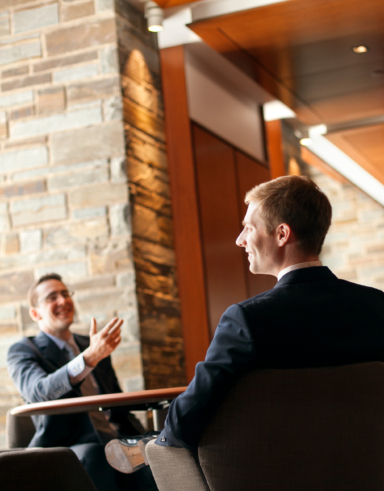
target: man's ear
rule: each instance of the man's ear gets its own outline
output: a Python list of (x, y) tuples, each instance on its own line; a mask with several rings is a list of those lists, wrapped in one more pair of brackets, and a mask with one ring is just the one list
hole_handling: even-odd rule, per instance
[(288, 242), (292, 234), (292, 230), (288, 224), (283, 223), (278, 226), (277, 231), (277, 235), (278, 245), (281, 247), (285, 246)]
[(37, 322), (42, 319), (42, 318), (38, 311), (35, 307), (31, 307), (29, 310), (30, 317), (31, 317), (33, 321)]

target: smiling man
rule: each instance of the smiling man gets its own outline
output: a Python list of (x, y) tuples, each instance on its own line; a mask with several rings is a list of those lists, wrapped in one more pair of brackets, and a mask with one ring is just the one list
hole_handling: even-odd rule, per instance
[(248, 209), (243, 223), (244, 227), (236, 242), (248, 255), (250, 271), (255, 274), (268, 274), (276, 276), (278, 280), (274, 288), (254, 297), (229, 307), (222, 316), (204, 361), (197, 364), (194, 378), (185, 392), (171, 403), (163, 431), (152, 445), (180, 447), (196, 450), (203, 431), (231, 388), (242, 375), (253, 369), (286, 369), (344, 365), (372, 361), (384, 361), (384, 292), (375, 289), (340, 280), (320, 262), (319, 255), (331, 221), (332, 210), (328, 199), (311, 179), (295, 176), (287, 176), (270, 181), (255, 187), (246, 194)]
[[(116, 376), (111, 363), (110, 355), (121, 341), (121, 329), (122, 321), (115, 317), (98, 333), (95, 319), (91, 320), (90, 337), (70, 333), (70, 327), (73, 322), (75, 310), (72, 298), (73, 294), (66, 286), (59, 275), (52, 273), (41, 277), (31, 287), (28, 294), (30, 309), (30, 315), (38, 324), (40, 331), (36, 337), (24, 338), (9, 348), (7, 359), (8, 371), (25, 402), (32, 403), (67, 398), (121, 392)], [(104, 453), (104, 445), (114, 438), (142, 434), (144, 430), (139, 421), (124, 408), (114, 408), (107, 414), (100, 412), (80, 413), (76, 414), (31, 416), (37, 430), (29, 446), (48, 447), (67, 446), (74, 451), (94, 482), (99, 491), (114, 491), (119, 489), (142, 490), (157, 489), (148, 470), (144, 469), (134, 476), (122, 475), (107, 464)]]

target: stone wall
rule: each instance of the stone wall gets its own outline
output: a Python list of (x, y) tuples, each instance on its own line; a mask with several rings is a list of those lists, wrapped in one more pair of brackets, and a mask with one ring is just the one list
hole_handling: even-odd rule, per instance
[(165, 151), (164, 120), (162, 95), (161, 91), (159, 59), (155, 35), (148, 32), (145, 19), (134, 9), (122, 1), (116, 1), (120, 68), (123, 97), (123, 108), (125, 132), (127, 145), (127, 166), (132, 214), (133, 252), (136, 273), (142, 348), (142, 357), (146, 389), (186, 385), (185, 374), (179, 300), (176, 280), (175, 259), (173, 240), (170, 192)]
[[(91, 314), (101, 326), (114, 315), (124, 318), (123, 341), (112, 357), (123, 390), (136, 390), (144, 387), (132, 246), (131, 215), (126, 170), (126, 154), (122, 108), (121, 85), (117, 52), (116, 19), (113, 0), (89, 0), (83, 1), (59, 0), (0, 0), (0, 335), (0, 447), (4, 446), (4, 422), (7, 409), (21, 402), (5, 368), (5, 356), (9, 345), (24, 335), (33, 335), (38, 328), (29, 319), (26, 292), (34, 279), (45, 272), (57, 271), (76, 292), (74, 299), (77, 311), (76, 332), (87, 333)], [(135, 36), (127, 40), (135, 45)]]

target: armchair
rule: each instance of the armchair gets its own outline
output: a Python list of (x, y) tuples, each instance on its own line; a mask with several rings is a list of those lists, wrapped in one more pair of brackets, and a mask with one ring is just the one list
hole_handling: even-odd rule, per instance
[(146, 454), (160, 491), (367, 491), (384, 491), (384, 363), (374, 362), (339, 367), (280, 370), (257, 370), (248, 373), (233, 387), (203, 434), (199, 444), (197, 456), (193, 456), (187, 449), (157, 446), (152, 440), (146, 447)]

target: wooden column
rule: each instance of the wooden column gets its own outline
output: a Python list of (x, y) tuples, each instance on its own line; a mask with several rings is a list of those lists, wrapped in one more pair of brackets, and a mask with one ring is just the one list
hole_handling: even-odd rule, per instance
[(285, 162), (284, 164), (283, 145), (282, 135), (281, 120), (276, 120), (272, 121), (265, 122), (265, 127), (267, 144), (268, 158), (268, 163), (269, 161), (271, 179), (273, 179), (286, 175)]
[(181, 303), (181, 313), (184, 338), (187, 379), (191, 380), (194, 374), (196, 363), (203, 360), (209, 345), (209, 328), (207, 314), (203, 260), (195, 175), (190, 121), (189, 117), (184, 66), (184, 51), (182, 46), (164, 49), (160, 51), (162, 80), (165, 111), (165, 122), (169, 171), (171, 186), (176, 258), (177, 264), (179, 294)]

